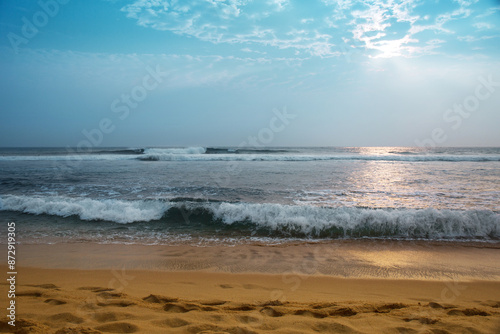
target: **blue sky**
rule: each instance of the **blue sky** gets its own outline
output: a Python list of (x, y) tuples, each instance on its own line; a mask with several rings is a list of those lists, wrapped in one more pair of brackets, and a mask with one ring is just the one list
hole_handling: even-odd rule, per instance
[(117, 0), (113, 1), (39, 0), (0, 1), (0, 146), (75, 146), (87, 139), (95, 146), (236, 146), (268, 127), (277, 109), (295, 115), (281, 132), (275, 133), (269, 146), (408, 146), (422, 145), (459, 146), (500, 146), (500, 1), (396, 1), (200, 0)]

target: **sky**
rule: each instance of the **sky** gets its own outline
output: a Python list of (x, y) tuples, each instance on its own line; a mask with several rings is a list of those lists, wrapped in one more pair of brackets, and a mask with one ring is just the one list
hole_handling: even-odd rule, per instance
[(75, 147), (214, 146), (322, 146), (500, 146), (500, 1), (448, 1), (262, 0), (0, 0), (0, 147), (38, 146)]

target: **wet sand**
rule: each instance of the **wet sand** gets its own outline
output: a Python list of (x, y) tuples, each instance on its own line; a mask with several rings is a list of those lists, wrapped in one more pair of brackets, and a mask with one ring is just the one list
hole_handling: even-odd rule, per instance
[[(16, 294), (17, 311), (15, 332), (26, 333), (500, 333), (500, 253), (496, 244), (403, 242), (368, 241), (271, 246), (203, 247), (75, 244), (37, 245), (18, 245), (18, 268)], [(0, 332), (14, 332), (4, 319), (0, 324)], [(8, 286), (3, 282), (0, 293), (6, 297)], [(6, 298), (2, 298), (2, 309), (6, 308)]]

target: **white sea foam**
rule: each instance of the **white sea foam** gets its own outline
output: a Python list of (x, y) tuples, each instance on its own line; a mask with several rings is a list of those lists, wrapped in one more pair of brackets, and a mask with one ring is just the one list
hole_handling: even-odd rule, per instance
[(450, 154), (435, 153), (423, 151), (410, 152), (404, 151), (391, 151), (378, 154), (377, 152), (364, 153), (358, 152), (341, 153), (332, 148), (330, 153), (324, 149), (309, 150), (301, 149), (261, 149), (249, 148), (245, 149), (190, 147), (182, 148), (144, 148), (109, 150), (103, 150), (86, 154), (77, 154), (71, 151), (66, 154), (61, 150), (41, 151), (41, 154), (31, 155), (23, 155), (18, 153), (11, 155), (4, 153), (0, 157), (0, 161), (30, 161), (43, 160), (56, 161), (119, 160), (171, 161), (325, 161), (329, 160), (350, 161), (391, 161), (414, 162), (447, 161), (452, 162), (500, 162), (500, 155), (497, 150), (462, 154), (458, 154), (451, 149)]
[(284, 229), (297, 230), (310, 235), (319, 234), (323, 231), (334, 228), (343, 231), (345, 237), (373, 235), (407, 237), (423, 237), (435, 239), (444, 238), (496, 238), (500, 237), (500, 215), (489, 211), (480, 211), (476, 210), (464, 211), (425, 209), (426, 210), (406, 209), (391, 210), (385, 209), (343, 208), (326, 208), (311, 206), (295, 206), (275, 204), (222, 203), (222, 204), (210, 207), (215, 217), (227, 224), (244, 221), (250, 221), (255, 224), (275, 230)]
[(185, 148), (145, 148), (143, 154), (99, 154), (95, 153), (87, 154), (31, 155), (6, 155), (0, 156), (0, 161), (35, 161), (39, 160), (58, 161), (62, 161), (67, 160), (71, 161), (104, 160), (134, 160), (157, 161), (317, 161), (338, 160), (343, 161), (350, 160), (373, 161), (392, 161), (415, 162), (445, 161), (452, 162), (491, 162), (500, 161), (500, 155), (495, 154), (471, 155), (418, 154), (412, 155), (380, 154), (374, 155), (352, 154), (311, 154), (289, 153), (268, 153), (264, 154), (260, 153), (248, 153), (204, 154), (208, 151), (203, 147), (189, 147)]
[[(213, 217), (204, 223), (208, 227), (215, 224), (222, 224), (229, 228), (238, 223), (251, 224), (244, 228), (267, 230), (270, 234), (277, 231), (283, 235), (317, 237), (390, 237), (440, 239), (500, 239), (500, 214), (491, 211), (481, 210), (387, 209), (348, 208), (349, 207), (332, 208), (261, 203), (215, 203), (182, 201), (178, 202), (167, 202), (159, 200), (141, 201), (103, 200), (54, 196), (41, 197), (8, 195), (0, 197), (0, 210), (16, 211), (33, 214), (45, 214), (65, 217), (77, 216), (82, 220), (99, 220), (123, 223), (158, 220), (165, 216), (166, 212), (173, 208), (182, 209), (188, 217), (195, 217), (201, 208)], [(185, 225), (189, 230), (189, 223), (181, 219), (172, 224)]]
[(26, 155), (0, 156), (0, 161), (98, 161), (121, 160), (131, 160), (137, 158), (137, 155), (130, 155), (122, 154), (124, 155), (114, 154), (69, 154), (67, 155)]
[(149, 155), (180, 155), (203, 154), (206, 152), (206, 148), (202, 147), (189, 147), (185, 148), (148, 148), (144, 150), (144, 154)]
[(480, 155), (476, 156), (454, 155), (422, 155), (418, 156), (398, 155), (319, 155), (297, 154), (219, 154), (215, 155), (203, 154), (152, 154), (147, 153), (136, 158), (140, 160), (159, 161), (321, 161), (336, 160), (340, 161), (355, 160), (378, 161), (395, 161), (418, 162), (440, 161), (457, 162), (477, 162), (500, 161), (500, 156), (496, 155)]
[(183, 161), (200, 160), (200, 158), (195, 158), (202, 156), (206, 153), (206, 149), (202, 147), (190, 147), (186, 148), (151, 148), (145, 149), (144, 154), (136, 159), (142, 160), (155, 161)]
[(103, 220), (121, 223), (130, 223), (138, 221), (148, 221), (160, 219), (169, 208), (166, 203), (157, 201), (125, 201), (109, 199), (105, 200), (98, 200), (86, 198), (74, 198), (55, 196), (42, 197), (20, 196), (13, 196), (9, 195), (0, 197), (0, 210), (5, 210), (16, 211), (33, 214), (45, 214), (66, 217), (75, 215), (84, 220)]
[(183, 159), (182, 157), (192, 155), (203, 155), (207, 150), (203, 147), (188, 147), (186, 148), (150, 148), (144, 149), (143, 154), (138, 153), (130, 154), (123, 154), (124, 151), (132, 151), (134, 150), (139, 151), (142, 149), (117, 150), (121, 154), (102, 153), (76, 154), (68, 152), (68, 154), (44, 155), (6, 155), (0, 156), (0, 161), (35, 161), (39, 160), (56, 161), (65, 161), (63, 160), (77, 161), (81, 160), (84, 161), (93, 160), (97, 161), (108, 160), (132, 160), (137, 159), (138, 155), (142, 157), (153, 157), (149, 160), (168, 160), (168, 157), (175, 156), (181, 156), (180, 160), (190, 160), (188, 159)]

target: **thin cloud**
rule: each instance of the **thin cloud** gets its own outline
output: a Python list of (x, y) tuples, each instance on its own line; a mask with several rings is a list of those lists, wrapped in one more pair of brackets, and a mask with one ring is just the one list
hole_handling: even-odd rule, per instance
[[(445, 35), (453, 35), (461, 32), (451, 29), (450, 21), (471, 20), (471, 16), (482, 3), (474, 0), (457, 0), (439, 8), (416, 0), (397, 1), (393, 0), (373, 0), (369, 1), (347, 0), (322, 0), (312, 1), (307, 4), (316, 15), (304, 17), (296, 3), (288, 0), (269, 0), (260, 2), (255, 0), (191, 0), (182, 2), (162, 0), (137, 0), (121, 9), (128, 18), (136, 20), (138, 25), (189, 37), (215, 44), (239, 44), (238, 50), (251, 50), (270, 54), (276, 50), (286, 50), (289, 56), (296, 55), (326, 58), (342, 56), (342, 46), (348, 41), (368, 57), (410, 57), (435, 54), (436, 50), (443, 47), (447, 43), (428, 43), (439, 35), (441, 39), (449, 39)], [(494, 25), (483, 18), (481, 22), (469, 23), (479, 30), (493, 29)], [(485, 15), (493, 13), (499, 8), (487, 8)]]
[(475, 36), (467, 35), (465, 36), (458, 36), (457, 39), (461, 41), (469, 42), (476, 42), (489, 39), (496, 38), (500, 37), (500, 35), (481, 36), (477, 37)]
[(491, 29), (495, 27), (494, 25), (486, 22), (479, 22), (472, 25), (477, 29), (482, 30), (486, 30)]

